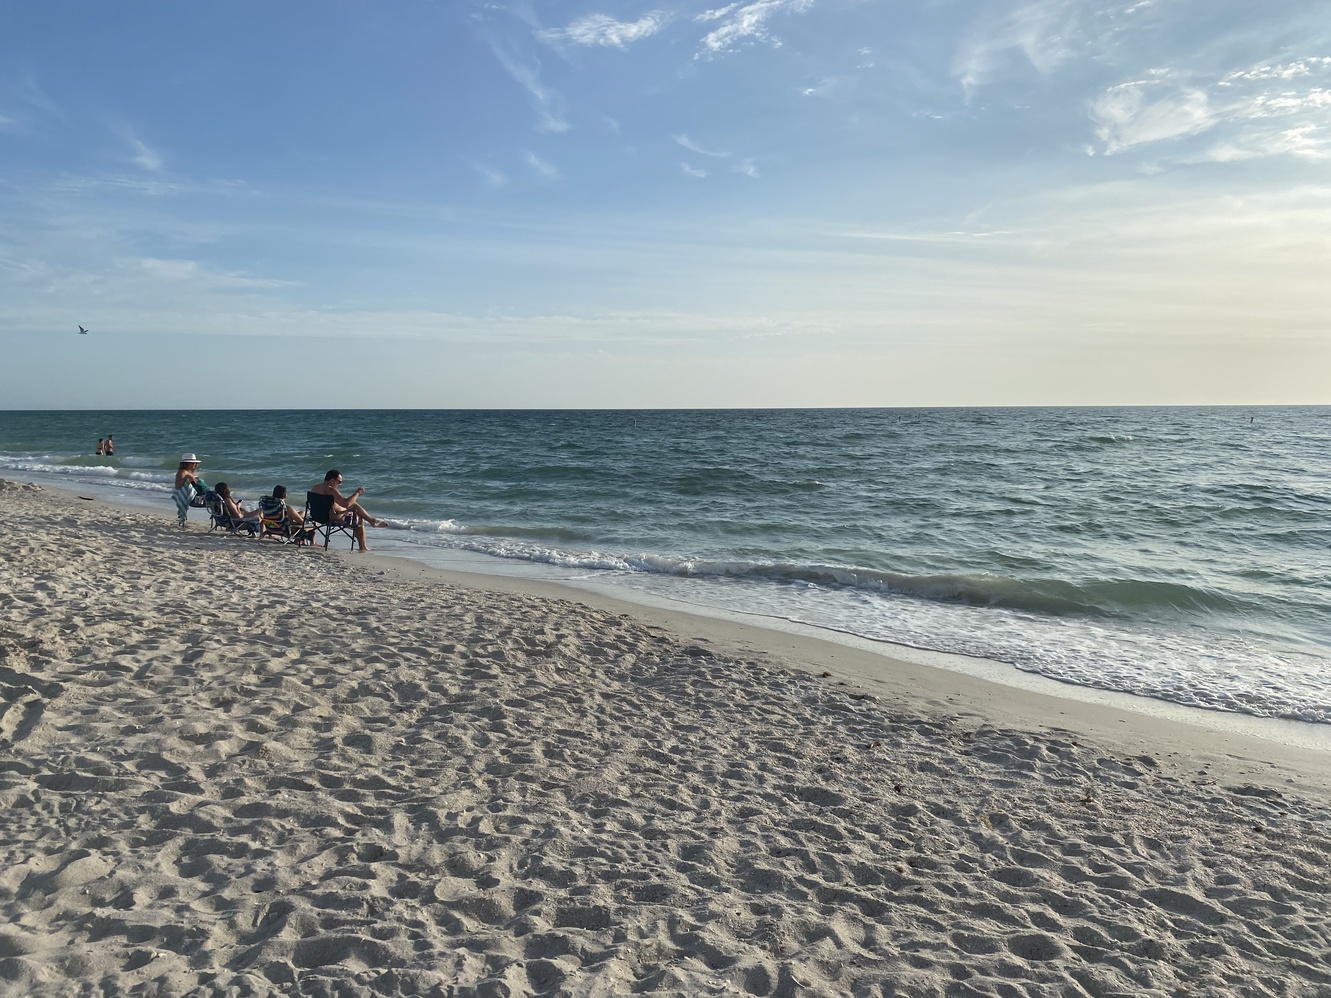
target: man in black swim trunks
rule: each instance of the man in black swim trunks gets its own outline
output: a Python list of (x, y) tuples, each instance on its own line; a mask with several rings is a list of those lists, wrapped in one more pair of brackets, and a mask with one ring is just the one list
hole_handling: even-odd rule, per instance
[(333, 516), (340, 519), (342, 523), (353, 526), (353, 534), (362, 551), (366, 551), (364, 522), (376, 527), (387, 527), (387, 521), (377, 520), (356, 501), (366, 491), (360, 486), (348, 497), (344, 497), (337, 488), (343, 481), (342, 473), (335, 468), (327, 472), (323, 482), (309, 490), (316, 494), (333, 496)]

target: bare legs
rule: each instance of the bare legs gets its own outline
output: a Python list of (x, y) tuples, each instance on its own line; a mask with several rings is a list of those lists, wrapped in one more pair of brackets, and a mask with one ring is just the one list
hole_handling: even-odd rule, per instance
[(373, 526), (378, 527), (387, 526), (387, 521), (377, 520), (357, 503), (352, 502), (348, 507), (340, 508), (357, 516), (353, 528), (353, 536), (358, 543), (361, 551), (369, 551), (366, 542), (365, 526), (367, 522)]
[(353, 502), (345, 509), (354, 513), (362, 519), (376, 527), (380, 527), (387, 526), (387, 521), (378, 520), (370, 514), (358, 503)]

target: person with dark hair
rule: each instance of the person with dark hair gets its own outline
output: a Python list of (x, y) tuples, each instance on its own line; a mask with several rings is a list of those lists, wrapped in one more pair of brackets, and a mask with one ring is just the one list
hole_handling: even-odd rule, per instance
[(113, 438), (113, 436), (108, 434), (105, 441), (104, 450), (105, 456), (113, 456), (115, 453), (115, 448)]
[(213, 490), (222, 501), (222, 506), (226, 516), (231, 520), (229, 526), (239, 526), (244, 520), (257, 520), (258, 511), (246, 511), (240, 501), (232, 496), (228, 483), (220, 482), (215, 485)]
[(303, 512), (289, 505), (287, 501), (288, 491), (284, 485), (279, 484), (274, 487), (271, 494), (260, 498), (258, 502), (258, 510), (263, 530), (271, 535), (280, 534), (292, 539), (298, 544), (303, 544), (311, 539), (312, 532), (305, 529)]
[(364, 524), (368, 523), (376, 528), (388, 526), (387, 521), (376, 519), (356, 501), (364, 494), (364, 487), (359, 487), (349, 496), (343, 496), (337, 487), (344, 481), (340, 470), (331, 469), (326, 474), (323, 482), (309, 490), (315, 494), (331, 496), (333, 500), (333, 516), (344, 525), (352, 527), (354, 537), (362, 551), (367, 551)]

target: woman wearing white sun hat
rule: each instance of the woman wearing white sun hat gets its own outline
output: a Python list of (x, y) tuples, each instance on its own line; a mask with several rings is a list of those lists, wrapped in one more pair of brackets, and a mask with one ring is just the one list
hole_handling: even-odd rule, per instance
[(181, 528), (185, 526), (189, 507), (197, 492), (207, 488), (197, 474), (200, 463), (194, 452), (185, 452), (181, 457), (176, 474), (173, 496), (177, 509)]

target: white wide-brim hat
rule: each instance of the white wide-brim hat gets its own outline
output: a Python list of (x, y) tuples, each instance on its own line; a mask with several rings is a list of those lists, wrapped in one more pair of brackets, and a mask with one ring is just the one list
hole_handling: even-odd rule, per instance
[(195, 454), (191, 452), (187, 452), (182, 454), (180, 461), (180, 463), (200, 463)]

